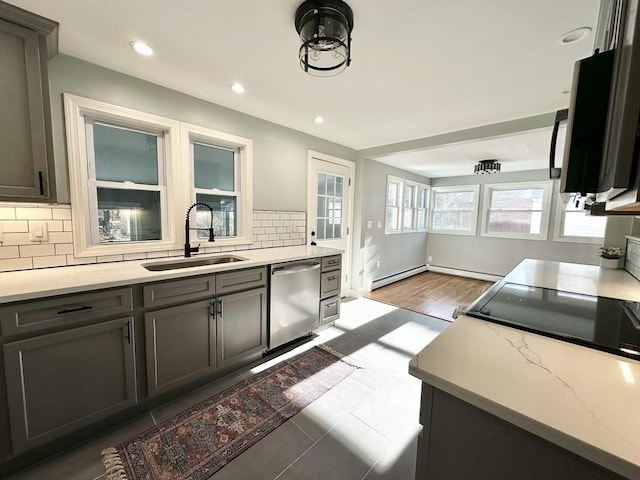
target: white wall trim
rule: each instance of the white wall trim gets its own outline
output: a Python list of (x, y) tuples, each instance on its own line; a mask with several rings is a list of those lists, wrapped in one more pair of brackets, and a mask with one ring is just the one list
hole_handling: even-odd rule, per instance
[(427, 265), (423, 265), (418, 267), (417, 267), (406, 270), (393, 274), (371, 281), (368, 287), (368, 292), (373, 290), (384, 286), (410, 277), (417, 274), (427, 271), (428, 269)]
[(428, 270), (438, 273), (442, 273), (452, 275), (470, 278), (481, 280), (492, 281), (498, 281), (503, 279), (505, 277), (502, 276), (477, 272), (468, 271), (444, 267), (433, 266), (429, 266)]

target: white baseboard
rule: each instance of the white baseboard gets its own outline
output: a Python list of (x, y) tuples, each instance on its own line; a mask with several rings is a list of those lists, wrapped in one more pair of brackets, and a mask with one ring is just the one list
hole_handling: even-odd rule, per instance
[(477, 272), (462, 270), (444, 267), (433, 266), (429, 266), (428, 269), (430, 271), (452, 275), (470, 278), (481, 280), (491, 281), (495, 282), (503, 279), (504, 277), (502, 276)]
[(413, 268), (371, 281), (368, 287), (368, 291), (371, 291), (381, 287), (426, 271), (428, 270), (427, 265), (423, 265), (418, 267)]

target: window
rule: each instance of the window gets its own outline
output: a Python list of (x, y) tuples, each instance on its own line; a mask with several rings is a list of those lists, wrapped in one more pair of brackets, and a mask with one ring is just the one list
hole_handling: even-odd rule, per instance
[[(185, 211), (195, 201), (208, 203), (214, 209), (214, 228), (217, 246), (252, 242), (251, 140), (153, 115), (64, 93), (65, 112), (75, 255), (81, 257), (175, 250), (183, 250)], [(211, 213), (207, 210), (193, 212), (192, 226), (209, 227)], [(199, 231), (192, 231), (192, 240), (196, 241), (202, 238)]]
[(432, 187), (432, 200), (431, 231), (435, 233), (441, 233), (463, 235), (475, 235), (476, 231), (479, 185), (472, 185), (468, 186)]
[(400, 209), (403, 183), (402, 179), (396, 177), (388, 176), (387, 179), (386, 215), (385, 228), (385, 233), (397, 233), (401, 232), (401, 226), (400, 219), (401, 213)]
[(89, 202), (92, 207), (90, 211), (90, 225), (92, 244), (102, 244), (114, 242), (140, 242), (161, 240), (166, 237), (166, 182), (164, 174), (164, 133), (160, 131), (141, 131), (101, 122), (88, 118), (85, 123), (88, 164)]
[(180, 183), (169, 181), (179, 175), (178, 122), (169, 119), (70, 95), (64, 94), (67, 133), (71, 202), (73, 211), (74, 253), (78, 257), (130, 253), (179, 248), (180, 227), (176, 220), (177, 210), (173, 206), (181, 203)]
[(593, 216), (588, 215), (584, 209), (584, 198), (570, 198), (566, 205), (559, 196), (557, 205), (554, 240), (568, 242), (601, 244), (603, 240), (607, 223), (607, 217)]
[[(213, 210), (213, 226), (217, 245), (222, 244), (251, 243), (251, 214), (252, 208), (250, 192), (250, 163), (252, 142), (248, 139), (192, 125), (182, 123), (183, 148), (189, 149), (184, 155), (189, 158), (191, 167), (191, 203), (198, 202), (207, 203)], [(211, 211), (203, 206), (196, 206), (195, 211), (195, 221), (191, 224), (197, 228), (208, 229), (211, 221)], [(206, 241), (208, 237), (208, 230), (193, 230), (190, 235), (193, 241)]]
[(482, 220), (482, 235), (487, 236), (524, 239), (546, 240), (548, 230), (551, 190), (551, 182), (526, 182), (522, 183), (488, 184), (484, 186), (484, 204)]
[(416, 229), (420, 231), (425, 231), (427, 228), (427, 213), (429, 194), (429, 187), (422, 185), (418, 185), (416, 207)]
[(343, 202), (344, 196), (344, 183), (345, 179), (343, 176), (325, 172), (318, 172), (316, 226), (318, 240), (329, 239), (339, 239), (343, 237), (342, 227), (344, 220)]
[(388, 175), (387, 180), (386, 217), (385, 224), (385, 233), (390, 234), (426, 230), (426, 212), (429, 186), (423, 184)]
[(411, 230), (415, 229), (416, 198), (417, 192), (417, 185), (405, 182), (404, 186), (403, 201), (403, 230)]

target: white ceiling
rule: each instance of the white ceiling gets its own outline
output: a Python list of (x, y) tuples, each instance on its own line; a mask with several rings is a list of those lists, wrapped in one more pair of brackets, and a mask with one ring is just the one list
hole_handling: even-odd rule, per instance
[[(359, 150), (551, 112), (567, 106), (574, 61), (592, 54), (594, 32), (577, 44), (561, 45), (562, 35), (578, 27), (589, 26), (595, 31), (600, 0), (347, 0), (354, 13), (352, 65), (335, 78), (316, 78), (302, 72), (297, 57), (299, 42), (294, 26), (294, 12), (302, 0), (7, 0), (13, 4), (60, 22), (60, 52)], [(510, 143), (529, 148), (527, 155), (512, 151), (503, 139), (460, 145), (461, 151), (452, 146), (379, 159), (428, 176), (452, 175), (463, 167), (445, 168), (457, 162), (465, 163), (466, 174), (478, 158), (499, 158), (507, 170), (508, 163), (544, 168), (547, 153), (538, 158), (542, 145), (538, 131)], [(146, 40), (156, 52), (150, 59), (138, 56), (129, 47), (130, 40)], [(246, 85), (246, 92), (240, 96), (229, 89), (236, 80)], [(312, 121), (317, 114), (326, 118), (321, 126)]]

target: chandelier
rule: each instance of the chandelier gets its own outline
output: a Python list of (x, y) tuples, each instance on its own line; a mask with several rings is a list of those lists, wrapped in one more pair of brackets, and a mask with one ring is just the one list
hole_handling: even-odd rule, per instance
[(489, 159), (485, 160), (481, 160), (475, 165), (474, 170), (474, 174), (484, 174), (499, 173), (501, 170), (501, 164), (495, 159)]
[(295, 15), (295, 27), (300, 37), (301, 45), (299, 51), (300, 67), (306, 72), (314, 76), (328, 77), (336, 75), (344, 71), (351, 61), (351, 32), (353, 28), (353, 14), (351, 8), (343, 0), (306, 0), (298, 8)]

